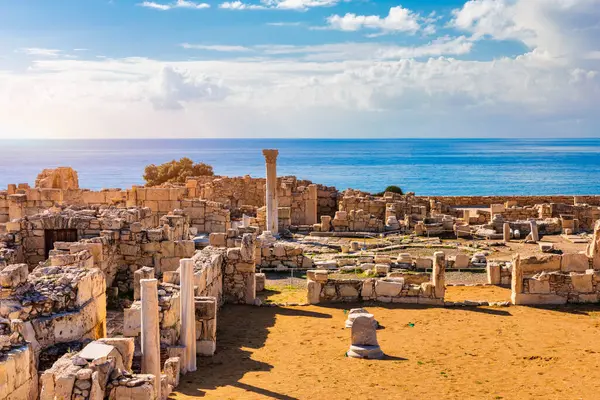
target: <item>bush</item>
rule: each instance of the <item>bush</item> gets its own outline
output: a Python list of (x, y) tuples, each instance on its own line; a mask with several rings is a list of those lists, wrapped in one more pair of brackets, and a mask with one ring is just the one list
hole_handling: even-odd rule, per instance
[(157, 166), (153, 164), (146, 166), (143, 177), (146, 182), (146, 186), (157, 186), (166, 183), (185, 183), (187, 177), (200, 176), (213, 176), (214, 174), (212, 166), (202, 163), (195, 164), (191, 159), (185, 157), (178, 160), (180, 161), (173, 160)]
[(374, 195), (378, 196), (382, 196), (386, 193), (384, 192), (389, 192), (398, 194), (402, 195), (404, 194), (402, 190), (399, 186), (392, 185), (387, 187), (386, 188), (383, 192), (381, 192)]

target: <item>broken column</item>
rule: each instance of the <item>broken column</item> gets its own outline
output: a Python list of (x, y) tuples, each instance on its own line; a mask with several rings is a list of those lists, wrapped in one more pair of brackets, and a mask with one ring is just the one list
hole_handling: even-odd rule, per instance
[(354, 319), (352, 324), (351, 343), (350, 349), (347, 353), (347, 357), (369, 359), (381, 359), (384, 355), (377, 341), (376, 328), (373, 322), (373, 318), (365, 315), (360, 315)]
[(511, 235), (510, 224), (506, 222), (503, 225), (503, 238), (504, 242), (509, 242), (511, 238)]
[(432, 275), (432, 282), (434, 286), (435, 293), (435, 297), (439, 299), (443, 299), (445, 294), (445, 269), (446, 265), (444, 252), (434, 252)]
[(278, 205), (277, 182), (277, 178), (276, 163), (278, 154), (278, 150), (274, 149), (264, 149), (263, 153), (266, 163), (266, 231), (270, 231), (273, 235), (277, 235), (278, 231)]
[(155, 276), (155, 272), (154, 268), (148, 267), (142, 267), (134, 272), (134, 300), (140, 300), (141, 296), (140, 291), (140, 281), (144, 279), (153, 279)]
[(530, 219), (530, 231), (531, 231), (527, 238), (527, 240), (534, 242), (538, 242), (539, 240), (539, 235), (538, 230), (537, 223), (534, 219)]
[(154, 388), (157, 398), (160, 398), (161, 376), (160, 353), (159, 312), (157, 279), (144, 279), (140, 281), (141, 289), (141, 303), (142, 307), (141, 316), (141, 333), (142, 373), (154, 375)]
[(592, 259), (592, 263), (593, 269), (598, 270), (600, 269), (600, 220), (596, 221), (593, 238), (590, 244), (588, 245), (586, 253), (588, 257)]
[(191, 259), (180, 259), (180, 299), (181, 303), (180, 310), (181, 329), (180, 336), (180, 344), (185, 347), (184, 356), (182, 362), (188, 372), (196, 371), (196, 333), (195, 310), (194, 281), (194, 261)]

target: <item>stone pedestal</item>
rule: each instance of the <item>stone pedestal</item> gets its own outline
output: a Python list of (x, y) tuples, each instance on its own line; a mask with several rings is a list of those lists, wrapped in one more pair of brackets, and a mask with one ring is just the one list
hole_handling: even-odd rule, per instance
[(505, 242), (509, 242), (511, 238), (511, 234), (510, 225), (509, 223), (504, 223), (503, 226), (503, 241)]
[(372, 320), (373, 326), (374, 326), (376, 330), (378, 326), (378, 323), (374, 318), (373, 314), (370, 314), (366, 309), (362, 308), (358, 308), (354, 309), (351, 309), (348, 314), (347, 320), (345, 322), (345, 326), (346, 328), (350, 328), (352, 327), (355, 320), (360, 316), (364, 316)]
[(277, 182), (277, 178), (276, 163), (278, 154), (278, 150), (272, 149), (264, 149), (263, 153), (266, 163), (266, 230), (271, 232), (274, 236), (278, 234), (278, 205)]
[(180, 311), (181, 328), (180, 339), (180, 344), (185, 347), (184, 356), (182, 362), (188, 372), (196, 371), (196, 334), (195, 311), (194, 280), (194, 262), (190, 259), (182, 259), (180, 262), (180, 302), (181, 300)]
[(349, 351), (347, 353), (348, 357), (354, 358), (375, 359), (381, 359), (384, 355), (377, 341), (376, 330), (373, 323), (373, 319), (364, 315), (360, 315), (355, 318), (352, 325), (351, 344)]
[(156, 398), (160, 400), (161, 375), (160, 352), (159, 310), (157, 280), (155, 279), (143, 279), (140, 281), (141, 293), (141, 302), (142, 306), (141, 315), (141, 333), (142, 373), (154, 375), (154, 389), (156, 394)]

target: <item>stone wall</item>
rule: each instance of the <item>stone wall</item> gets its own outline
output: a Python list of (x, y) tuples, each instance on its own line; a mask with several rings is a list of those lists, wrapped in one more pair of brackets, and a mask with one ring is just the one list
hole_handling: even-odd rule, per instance
[(309, 270), (307, 276), (307, 297), (310, 304), (346, 302), (375, 301), (386, 303), (401, 303), (444, 305), (445, 283), (445, 261), (443, 252), (438, 252), (434, 255), (431, 281), (419, 283), (405, 277), (396, 277), (357, 279), (331, 279), (327, 270)]
[(164, 215), (157, 222), (157, 216), (147, 208), (140, 208), (75, 209), (69, 208), (58, 212), (42, 213), (6, 224), (14, 240), (11, 246), (20, 249), (24, 261), (32, 267), (45, 259), (46, 245), (44, 238), (45, 230), (68, 229), (76, 229), (79, 242), (55, 242), (50, 262), (63, 263), (62, 258), (67, 258), (83, 250), (89, 250), (93, 257), (93, 264), (104, 273), (108, 286), (118, 286), (121, 291), (126, 292), (132, 290), (133, 272), (143, 266), (154, 267), (159, 275), (165, 272), (177, 269), (181, 258), (189, 258), (195, 253), (194, 241), (189, 240), (189, 218), (184, 215)]
[(188, 189), (184, 187), (166, 187), (148, 188), (133, 186), (130, 190), (112, 189), (97, 191), (78, 189), (59, 189), (29, 188), (26, 184), (19, 188), (14, 185), (9, 185), (9, 190), (0, 192), (0, 223), (4, 223), (12, 220), (43, 213), (45, 210), (66, 205), (72, 205), (84, 207), (115, 206), (120, 208), (133, 207), (149, 208), (156, 218), (182, 208), (190, 217), (192, 227), (196, 227), (199, 232), (225, 232), (230, 226), (230, 212), (222, 204), (204, 200), (197, 200), (190, 197)]
[(22, 335), (31, 345), (37, 357), (41, 351), (56, 344), (102, 337), (106, 334), (106, 286), (103, 273), (98, 269), (93, 267), (92, 255), (87, 250), (72, 256), (71, 265), (51, 266), (38, 266), (29, 275), (26, 264), (6, 266), (0, 273), (0, 318), (17, 319), (23, 322)]
[(255, 263), (262, 269), (274, 269), (280, 271), (284, 271), (288, 269), (309, 269), (313, 267), (313, 263), (312, 259), (304, 255), (302, 248), (282, 243), (278, 243), (271, 245), (267, 245), (264, 247), (258, 247), (255, 256)]
[(600, 298), (600, 271), (592, 268), (591, 260), (585, 253), (568, 253), (560, 255), (552, 255), (534, 256), (523, 258), (518, 255), (513, 259), (512, 268), (512, 295), (511, 299), (514, 304), (526, 305), (598, 302)]
[[(205, 341), (201, 346), (197, 346), (198, 351), (207, 347), (206, 341), (216, 342), (216, 331), (211, 324), (216, 325), (216, 307), (221, 305), (223, 301), (223, 251), (209, 247), (195, 253), (192, 259), (194, 263), (194, 280), (196, 303), (205, 305), (203, 306), (197, 305), (205, 311), (197, 311), (197, 328), (198, 341)], [(163, 280), (158, 284), (161, 345), (166, 347), (175, 345), (179, 342), (180, 332), (180, 277), (179, 270), (163, 273)], [(141, 302), (137, 298), (130, 307), (124, 311), (124, 335), (128, 337), (138, 337), (141, 332)], [(135, 280), (135, 285), (139, 285), (139, 279), (154, 279), (154, 271), (147, 269), (143, 272), (139, 270), (141, 276)], [(214, 299), (215, 312), (205, 304), (210, 299)]]
[(537, 204), (550, 203), (577, 204), (587, 204), (596, 206), (600, 206), (600, 195), (553, 195), (549, 196), (416, 196), (418, 197), (438, 201), (445, 204), (456, 207), (470, 207), (477, 206), (488, 207), (494, 204), (502, 204), (508, 202), (512, 202), (520, 206), (532, 206)]
[(22, 345), (12, 347), (9, 351), (0, 352), (0, 400), (33, 400), (37, 399), (38, 387), (38, 379), (34, 354), (31, 344), (20, 344)]

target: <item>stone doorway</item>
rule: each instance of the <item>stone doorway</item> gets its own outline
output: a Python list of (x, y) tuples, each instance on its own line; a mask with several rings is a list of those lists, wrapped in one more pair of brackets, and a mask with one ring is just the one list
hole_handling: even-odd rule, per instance
[(78, 241), (77, 233), (77, 229), (46, 229), (44, 233), (45, 235), (45, 258), (48, 259), (50, 250), (54, 249), (54, 242), (74, 242)]

